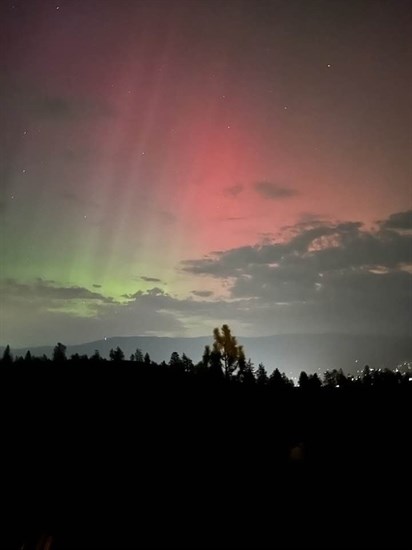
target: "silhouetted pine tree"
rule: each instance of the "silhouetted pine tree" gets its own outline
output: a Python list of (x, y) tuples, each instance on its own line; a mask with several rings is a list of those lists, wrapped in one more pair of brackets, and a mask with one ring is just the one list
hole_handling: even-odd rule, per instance
[(109, 356), (112, 361), (123, 361), (125, 357), (124, 353), (118, 345), (115, 350), (113, 349), (110, 350)]
[(67, 361), (66, 352), (67, 349), (65, 345), (60, 342), (58, 342), (53, 351), (53, 360), (54, 362), (58, 362)]
[(10, 346), (8, 345), (7, 345), (3, 353), (2, 359), (2, 363), (6, 365), (11, 364), (13, 361), (13, 357), (10, 350)]

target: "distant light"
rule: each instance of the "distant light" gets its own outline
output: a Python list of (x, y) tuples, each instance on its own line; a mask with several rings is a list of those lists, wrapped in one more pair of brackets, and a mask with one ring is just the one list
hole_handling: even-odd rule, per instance
[(327, 67), (330, 68), (333, 66), (331, 64), (327, 64)]

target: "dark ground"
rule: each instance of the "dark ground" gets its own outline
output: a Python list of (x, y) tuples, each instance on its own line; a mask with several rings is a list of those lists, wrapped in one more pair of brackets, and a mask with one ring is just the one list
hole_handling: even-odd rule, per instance
[[(1, 548), (31, 549), (90, 548), (406, 548), (410, 547), (410, 425), (411, 388), (354, 391), (322, 390), (305, 395), (297, 389), (275, 395), (256, 388), (237, 388), (163, 378), (137, 376), (135, 367), (114, 369), (112, 365), (82, 368), (51, 365), (40, 368), (14, 367), (1, 372), (3, 481), (4, 525)], [(293, 463), (290, 459), (290, 449), (303, 442), (304, 460)]]

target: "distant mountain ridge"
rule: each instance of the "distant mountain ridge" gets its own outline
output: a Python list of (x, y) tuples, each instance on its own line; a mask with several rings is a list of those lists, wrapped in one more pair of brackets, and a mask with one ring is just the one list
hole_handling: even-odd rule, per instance
[[(412, 360), (412, 339), (404, 336), (317, 334), (284, 334), (282, 335), (255, 337), (238, 337), (239, 343), (243, 345), (247, 355), (256, 366), (262, 362), (269, 373), (276, 368), (292, 377), (297, 377), (302, 369), (308, 372), (322, 372), (336, 368), (341, 368), (347, 373), (355, 373), (367, 364), (375, 368), (393, 368), (403, 361)], [(74, 353), (92, 355), (97, 348), (102, 356), (108, 358), (110, 350), (119, 346), (128, 358), (138, 347), (144, 353), (148, 352), (155, 362), (168, 361), (172, 352), (184, 353), (195, 362), (200, 361), (205, 345), (212, 343), (212, 337), (187, 337), (124, 336), (126, 337), (115, 337), (74, 345), (67, 345), (67, 354), (69, 358)], [(24, 356), (29, 348), (33, 356), (51, 355), (54, 346), (12, 348), (14, 356)], [(0, 350), (4, 351), (4, 345)]]

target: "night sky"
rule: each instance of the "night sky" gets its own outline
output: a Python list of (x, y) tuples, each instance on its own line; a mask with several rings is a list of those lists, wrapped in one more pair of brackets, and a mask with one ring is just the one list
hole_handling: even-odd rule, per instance
[(0, 7), (1, 180), (0, 211), (0, 343), (15, 346), (81, 342), (117, 335), (207, 336), (213, 327), (227, 322), (238, 335), (298, 333), (411, 334), (412, 256), (412, 4), (405, 1), (212, 1), (2, 0)]

